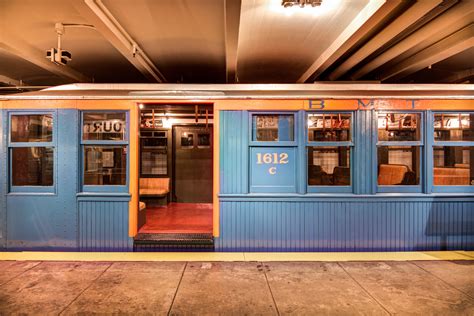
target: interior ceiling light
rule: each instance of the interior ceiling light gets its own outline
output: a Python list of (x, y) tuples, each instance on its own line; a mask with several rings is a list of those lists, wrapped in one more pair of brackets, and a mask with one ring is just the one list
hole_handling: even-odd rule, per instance
[(306, 6), (316, 7), (321, 5), (323, 0), (282, 0), (282, 6), (286, 8), (296, 6), (298, 6), (302, 8)]

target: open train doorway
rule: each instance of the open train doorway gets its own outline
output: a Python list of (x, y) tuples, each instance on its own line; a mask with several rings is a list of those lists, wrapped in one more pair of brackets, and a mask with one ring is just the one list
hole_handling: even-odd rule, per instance
[(176, 249), (180, 251), (187, 249), (195, 250), (213, 248), (212, 231), (213, 161), (213, 104), (147, 104), (140, 106), (140, 205), (138, 226), (138, 234), (135, 240), (135, 250), (140, 251), (172, 250)]

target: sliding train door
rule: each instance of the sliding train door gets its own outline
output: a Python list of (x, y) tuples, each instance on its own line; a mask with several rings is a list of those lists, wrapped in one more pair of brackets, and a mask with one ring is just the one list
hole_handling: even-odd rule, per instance
[(179, 126), (173, 126), (174, 150), (173, 158), (174, 162), (173, 167), (174, 171), (173, 184), (173, 201), (180, 203), (212, 203), (212, 192), (213, 188), (212, 175), (213, 166), (212, 157), (212, 124), (207, 125)]

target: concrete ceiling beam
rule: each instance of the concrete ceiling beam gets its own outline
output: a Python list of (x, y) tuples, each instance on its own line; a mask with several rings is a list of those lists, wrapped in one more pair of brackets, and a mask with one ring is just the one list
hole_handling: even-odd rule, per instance
[(406, 38), (390, 48), (363, 66), (351, 76), (351, 80), (357, 80), (376, 69), (386, 64), (391, 60), (415, 46), (426, 40), (431, 40), (437, 36), (440, 32), (440, 30), (445, 30), (450, 29), (454, 32), (464, 27), (473, 21), (474, 11), (474, 7), (471, 3), (467, 2), (462, 2), (450, 9), (446, 12)]
[(380, 32), (376, 35), (358, 50), (334, 70), (329, 76), (329, 80), (337, 80), (356, 66), (371, 54), (398, 35), (440, 4), (443, 0), (432, 0), (430, 1), (417, 1), (396, 19)]
[(7, 53), (13, 55), (33, 64), (58, 76), (65, 79), (69, 82), (91, 82), (90, 78), (74, 69), (68, 66), (58, 65), (53, 63), (46, 58), (46, 52), (33, 47), (15, 36), (4, 36), (2, 41), (0, 44), (0, 50), (3, 50)]
[(224, 3), (225, 36), (226, 66), (226, 83), (233, 83), (237, 82), (237, 67), (238, 45), (240, 23), (241, 9), (241, 0), (225, 0)]
[(28, 84), (20, 80), (14, 79), (4, 75), (0, 75), (0, 83), (2, 83), (11, 86), (20, 86), (26, 84), (26, 85)]
[(402, 0), (376, 0), (368, 3), (364, 8), (348, 26), (344, 30), (338, 37), (310, 66), (297, 81), (299, 83), (303, 83), (318, 77), (324, 70), (338, 59), (362, 38), (371, 29), (382, 21)]
[(390, 69), (384, 72), (381, 76), (381, 81), (393, 80), (397, 80), (450, 57), (466, 50), (474, 46), (474, 24), (471, 24), (436, 43), (399, 63)]
[(465, 70), (453, 73), (446, 77), (442, 78), (437, 82), (441, 83), (463, 83), (468, 80), (472, 78), (474, 78), (474, 68), (470, 68)]
[(135, 67), (150, 81), (161, 83), (167, 81), (163, 75), (150, 59), (145, 52), (123, 27), (102, 2), (101, 0), (84, 0), (84, 2), (80, 1), (74, 1), (73, 3), (76, 9), (89, 23), (93, 25), (100, 34)]

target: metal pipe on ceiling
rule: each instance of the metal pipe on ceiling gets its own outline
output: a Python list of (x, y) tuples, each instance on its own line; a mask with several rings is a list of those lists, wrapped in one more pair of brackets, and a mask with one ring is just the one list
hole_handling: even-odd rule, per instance
[(85, 3), (93, 12), (125, 47), (129, 51), (133, 58), (135, 58), (141, 67), (138, 67), (140, 71), (145, 72), (145, 75), (152, 76), (158, 83), (166, 82), (165, 78), (144, 51), (133, 39), (102, 2), (101, 0), (84, 0)]

